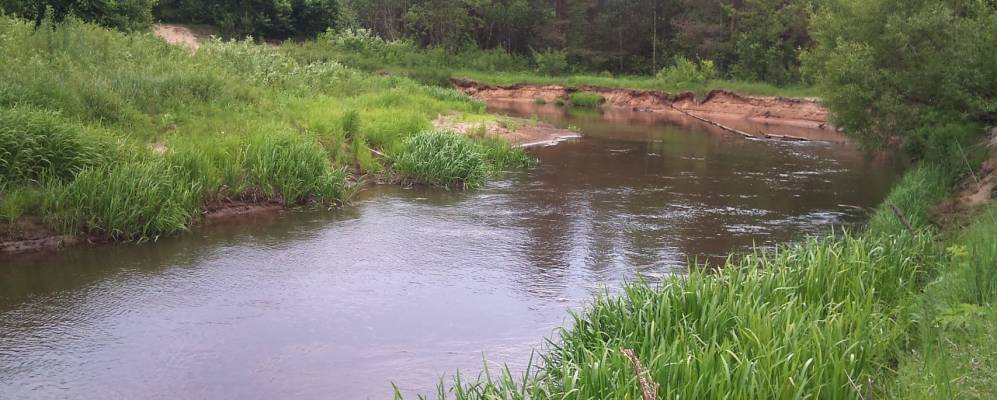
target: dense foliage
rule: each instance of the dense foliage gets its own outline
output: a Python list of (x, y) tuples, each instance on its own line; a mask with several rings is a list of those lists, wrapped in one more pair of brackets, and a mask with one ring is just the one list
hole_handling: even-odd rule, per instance
[(676, 0), (535, 0), (447, 1), (343, 0), (344, 25), (367, 28), (389, 41), (410, 38), (423, 46), (457, 50), (470, 46), (485, 49), (500, 48), (515, 54), (533, 56), (537, 70), (551, 75), (575, 71), (610, 71), (617, 74), (630, 73), (654, 74), (680, 56), (695, 60), (715, 60), (719, 69), (733, 78), (770, 81), (781, 83), (797, 81), (799, 77), (798, 51), (811, 45), (806, 23), (816, 0), (714, 0), (706, 1)]
[(234, 0), (212, 1), (184, 0), (159, 0), (155, 13), (158, 18), (165, 21), (213, 25), (227, 35), (238, 37), (249, 35), (261, 38), (280, 39), (295, 37), (313, 37), (317, 34), (335, 26), (339, 13), (339, 7), (336, 0)]
[(128, 31), (145, 29), (149, 27), (153, 21), (152, 10), (158, 0), (5, 0), (0, 0), (0, 11), (34, 20), (37, 28), (47, 18), (57, 23), (63, 21), (70, 15), (83, 20), (105, 26)]
[(978, 136), (979, 124), (997, 123), (997, 3), (983, 0), (834, 0), (827, 3), (813, 21), (813, 32), (817, 45), (805, 55), (807, 68), (819, 84), (823, 99), (834, 112), (836, 125), (860, 137), (875, 143), (883, 143), (895, 137), (902, 138), (909, 147), (919, 153), (944, 152), (951, 144), (962, 144)]
[(809, 14), (819, 0), (607, 0), (251, 0), (196, 1), (192, 0), (106, 0), (92, 1), (68, 0), (0, 0), (0, 10), (31, 18), (42, 16), (47, 5), (53, 18), (60, 21), (67, 14), (112, 27), (134, 30), (148, 25), (154, 17), (167, 22), (215, 25), (225, 36), (276, 39), (312, 37), (330, 28), (339, 32), (364, 29), (388, 41), (406, 40), (420, 47), (458, 53), (471, 49), (500, 51), (530, 60), (530, 67), (547, 75), (582, 71), (653, 75), (680, 57), (695, 61), (714, 60), (718, 71), (729, 78), (784, 83), (799, 81), (799, 51), (812, 45), (807, 28)]

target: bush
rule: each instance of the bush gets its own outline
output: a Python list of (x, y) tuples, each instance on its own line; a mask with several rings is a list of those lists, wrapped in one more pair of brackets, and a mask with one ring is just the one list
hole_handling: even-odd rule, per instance
[(562, 75), (569, 72), (569, 66), (567, 54), (564, 50), (549, 49), (539, 52), (533, 51), (533, 59), (538, 73), (555, 76)]
[(24, 18), (35, 20), (38, 25), (45, 18), (59, 24), (71, 15), (84, 21), (98, 24), (107, 27), (127, 31), (137, 31), (149, 28), (153, 21), (152, 10), (157, 0), (101, 0), (79, 1), (55, 0), (0, 0), (0, 11), (5, 11)]
[(181, 23), (208, 24), (219, 28), (225, 36), (239, 38), (247, 36), (272, 39), (285, 39), (293, 37), (313, 37), (334, 27), (339, 14), (338, 2), (334, 0), (257, 0), (252, 2), (234, 1), (217, 1), (209, 2), (193, 0), (160, 0), (155, 9), (156, 16), (162, 20)]
[(671, 85), (699, 85), (707, 83), (716, 78), (716, 69), (714, 63), (710, 60), (702, 60), (699, 65), (682, 56), (676, 56), (673, 61), (673, 65), (664, 68), (657, 73), (656, 78), (665, 83)]
[(486, 175), (487, 169), (485, 158), (480, 146), (468, 138), (449, 131), (435, 130), (422, 132), (406, 140), (405, 150), (398, 158), (395, 164), (395, 169), (416, 181), (444, 187), (466, 188), (480, 185)]

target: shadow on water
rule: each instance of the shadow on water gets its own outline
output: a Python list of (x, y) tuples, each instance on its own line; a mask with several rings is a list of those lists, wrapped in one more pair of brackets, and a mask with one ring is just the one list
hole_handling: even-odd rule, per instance
[(504, 175), (477, 191), (456, 192), (422, 188), (376, 187), (363, 190), (353, 205), (335, 211), (296, 211), (198, 228), (189, 234), (149, 243), (99, 246), (0, 260), (0, 398), (386, 398), (394, 381), (406, 392), (429, 392), (444, 373), (479, 370), (482, 356), (521, 368), (534, 348), (566, 321), (568, 309), (580, 309), (601, 287), (611, 291), (638, 274), (652, 278), (683, 271), (688, 258), (720, 259), (727, 254), (829, 232), (831, 226), (860, 224), (867, 216), (859, 209), (879, 203), (903, 166), (888, 157), (871, 157), (847, 143), (788, 143), (744, 140), (685, 120), (662, 119), (647, 113), (569, 113), (555, 107), (534, 107), (498, 110), (579, 128), (585, 137), (532, 151), (542, 162), (538, 168)]

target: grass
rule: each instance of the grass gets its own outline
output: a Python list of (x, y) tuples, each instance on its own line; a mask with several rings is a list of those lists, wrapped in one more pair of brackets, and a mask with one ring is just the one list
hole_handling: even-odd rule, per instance
[(911, 316), (916, 327), (911, 346), (900, 354), (900, 366), (893, 389), (897, 398), (914, 399), (952, 398), (969, 399), (988, 399), (997, 398), (997, 337), (997, 309), (993, 306), (997, 297), (997, 205), (991, 205), (986, 211), (976, 217), (974, 222), (957, 236), (947, 241), (947, 258), (938, 277), (929, 284), (912, 309)]
[[(265, 201), (296, 205), (344, 202), (350, 193), (345, 172), (379, 173), (394, 167), (392, 162), (407, 151), (410, 137), (431, 127), (431, 121), (441, 114), (483, 115), (485, 105), (451, 89), (426, 86), (405, 77), (371, 74), (334, 61), (295, 56), (292, 46), (277, 48), (245, 41), (208, 40), (196, 52), (168, 45), (150, 33), (121, 33), (74, 21), (36, 31), (30, 23), (0, 15), (0, 217), (8, 221), (27, 216), (41, 216), (58, 231), (140, 240), (183, 231), (198, 222), (203, 210), (230, 201)], [(473, 138), (475, 148), (484, 155), (484, 140)]]
[(748, 95), (798, 97), (814, 97), (818, 94), (815, 88), (807, 86), (778, 86), (766, 83), (735, 81), (718, 79), (702, 83), (692, 83), (672, 84), (662, 81), (651, 76), (629, 76), (609, 77), (593, 75), (545, 76), (529, 72), (487, 72), (463, 69), (452, 72), (452, 76), (472, 80), (491, 85), (509, 85), (521, 83), (542, 85), (557, 84), (575, 87), (592, 86), (620, 88), (658, 90), (670, 93), (691, 92), (702, 95), (712, 90), (721, 89)]
[(605, 100), (604, 96), (594, 93), (580, 91), (578, 92), (574, 92), (569, 95), (570, 103), (573, 107), (594, 108), (599, 107)]

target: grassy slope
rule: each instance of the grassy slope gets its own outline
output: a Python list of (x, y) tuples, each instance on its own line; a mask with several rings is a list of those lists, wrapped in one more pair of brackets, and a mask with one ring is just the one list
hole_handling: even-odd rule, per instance
[[(546, 366), (520, 380), (505, 373), (457, 383), (436, 393), (438, 398), (477, 399), (641, 399), (638, 381), (622, 349), (633, 349), (654, 382), (659, 385), (658, 398), (760, 398), (783, 399), (812, 398), (860, 399), (867, 398), (935, 398), (954, 395), (970, 398), (990, 398), (994, 392), (994, 315), (993, 302), (997, 297), (997, 205), (961, 235), (941, 245), (927, 217), (930, 207), (945, 195), (951, 173), (924, 164), (908, 173), (874, 216), (861, 236), (840, 235), (786, 246), (775, 254), (757, 254), (730, 263), (715, 275), (694, 270), (688, 277), (669, 278), (660, 284), (635, 283), (628, 286), (623, 297), (599, 297), (590, 308), (575, 316), (574, 324), (560, 333), (562, 341), (554, 342), (541, 354)], [(895, 204), (917, 232), (910, 232), (888, 205)]]
[[(121, 238), (145, 238), (182, 231), (196, 221), (205, 205), (233, 200), (278, 201), (289, 204), (342, 201), (349, 193), (344, 172), (359, 167), (362, 172), (380, 172), (391, 167), (394, 159), (406, 151), (408, 137), (431, 127), (431, 121), (443, 112), (483, 113), (483, 105), (449, 89), (425, 86), (406, 78), (373, 75), (333, 62), (300, 62), (277, 49), (245, 42), (208, 42), (196, 52), (170, 46), (148, 33), (125, 34), (77, 23), (34, 31), (28, 23), (0, 16), (0, 139), (0, 180), (0, 221), (31, 215), (45, 216), (46, 222), (68, 233), (81, 232)], [(495, 141), (471, 144), (483, 153), (512, 152), (507, 145)], [(387, 158), (374, 157), (369, 148), (379, 149)]]

